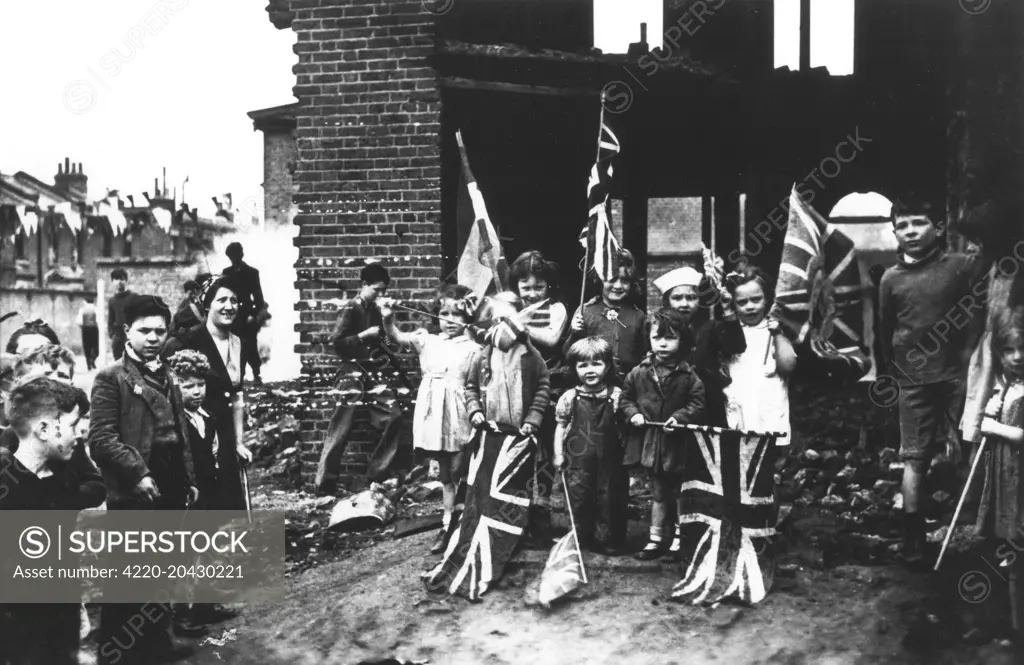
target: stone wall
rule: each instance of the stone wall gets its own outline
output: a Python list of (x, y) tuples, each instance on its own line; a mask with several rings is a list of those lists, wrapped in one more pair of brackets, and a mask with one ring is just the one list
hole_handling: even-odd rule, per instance
[(53, 328), (62, 344), (79, 354), (83, 352), (80, 329), (76, 322), (77, 315), (86, 297), (96, 297), (96, 292), (62, 290), (39, 288), (20, 288), (0, 290), (0, 311), (5, 312), (17, 311), (20, 315), (0, 323), (0, 343), (5, 347), (10, 334), (26, 321), (37, 319), (42, 319)]

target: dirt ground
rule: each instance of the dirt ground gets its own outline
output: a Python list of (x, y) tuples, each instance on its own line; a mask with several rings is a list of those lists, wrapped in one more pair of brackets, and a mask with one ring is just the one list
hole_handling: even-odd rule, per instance
[(962, 664), (1017, 662), (1009, 649), (994, 642), (977, 649), (949, 639), (950, 620), (933, 617), (932, 632), (911, 649), (902, 643), (925, 611), (942, 612), (940, 600), (928, 601), (934, 577), (893, 567), (840, 566), (830, 570), (815, 570), (792, 560), (782, 562), (773, 592), (755, 608), (723, 606), (702, 610), (664, 600), (679, 575), (675, 567), (588, 555), (589, 584), (574, 598), (545, 610), (531, 603), (531, 585), (540, 573), (544, 552), (525, 552), (526, 562), (512, 566), (502, 583), (478, 603), (428, 596), (418, 576), (437, 559), (426, 554), (434, 534), (426, 533), (399, 540), (386, 541), (364, 548), (347, 559), (308, 570), (290, 582), (284, 597), (263, 606), (247, 608), (242, 616), (223, 627), (238, 638), (221, 646), (207, 645), (189, 662), (309, 665), (325, 663), (352, 664), (390, 659), (438, 664), (603, 663), (733, 663), (803, 665), (891, 663)]

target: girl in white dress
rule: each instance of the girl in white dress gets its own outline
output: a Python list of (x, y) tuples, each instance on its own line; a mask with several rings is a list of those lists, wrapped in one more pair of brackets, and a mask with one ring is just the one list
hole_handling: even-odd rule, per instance
[[(732, 381), (725, 389), (727, 422), (730, 428), (748, 431), (790, 433), (788, 378), (796, 364), (796, 353), (790, 341), (781, 333), (778, 322), (765, 317), (770, 307), (771, 291), (768, 278), (754, 266), (740, 272), (732, 273), (726, 278), (726, 285), (732, 295), (736, 315), (742, 325), (747, 349), (725, 361)], [(787, 445), (788, 437), (778, 441), (778, 445)]]
[(381, 312), (386, 334), (400, 345), (413, 347), (419, 355), (422, 376), (415, 405), (413, 423), (414, 447), (437, 461), (439, 466), (439, 478), (443, 487), (443, 527), (430, 552), (437, 553), (443, 550), (444, 540), (454, 507), (456, 489), (461, 478), (463, 466), (463, 449), (472, 439), (474, 431), (468, 417), (464, 387), (474, 353), (479, 347), (468, 334), (467, 325), (471, 323), (475, 304), (465, 298), (471, 293), (468, 288), (447, 284), (438, 293), (431, 312), (438, 318), (440, 332), (435, 334), (421, 328), (410, 332), (401, 332), (395, 324), (392, 310), (388, 303), (381, 303)]

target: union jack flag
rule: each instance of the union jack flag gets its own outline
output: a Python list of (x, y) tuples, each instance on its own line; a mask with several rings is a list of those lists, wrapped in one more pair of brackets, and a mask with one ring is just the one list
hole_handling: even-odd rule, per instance
[(863, 348), (863, 310), (860, 274), (853, 241), (802, 201), (794, 185), (790, 196), (788, 222), (772, 313), (795, 344), (805, 346), (817, 357), (845, 367), (846, 372), (859, 378), (870, 370), (871, 363)]
[(533, 475), (533, 458), (536, 444), (532, 438), (523, 436), (518, 430), (490, 423), (477, 437), (464, 484), (465, 498), (464, 507), (458, 522), (453, 519), (447, 547), (441, 563), (423, 575), (428, 589), (466, 596), (471, 600), (478, 600), (502, 574), (505, 566), (512, 557), (527, 525), (530, 502), (529, 484)]
[(614, 278), (618, 271), (617, 251), (621, 248), (611, 229), (607, 212), (607, 204), (613, 171), (611, 160), (620, 150), (619, 140), (604, 121), (602, 108), (598, 153), (598, 157), (592, 167), (588, 187), (588, 201), (590, 212), (588, 224), (581, 233), (580, 240), (586, 250), (586, 263), (602, 281), (608, 281)]
[(696, 453), (687, 460), (680, 502), (689, 511), (678, 516), (681, 534), (691, 553), (683, 579), (673, 587), (672, 599), (694, 604), (716, 603), (730, 596), (750, 605), (761, 601), (772, 586), (775, 565), (773, 540), (776, 533), (777, 509), (774, 498), (775, 434), (736, 431), (709, 427), (694, 432)]

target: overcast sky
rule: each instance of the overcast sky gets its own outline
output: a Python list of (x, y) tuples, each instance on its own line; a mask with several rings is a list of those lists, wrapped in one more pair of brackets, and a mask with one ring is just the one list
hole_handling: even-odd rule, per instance
[(177, 187), (180, 201), (182, 180), (189, 175), (188, 202), (211, 214), (214, 209), (209, 197), (231, 191), (237, 209), (262, 202), (262, 133), (254, 132), (247, 111), (292, 102), (294, 33), (273, 28), (261, 0), (40, 0), (24, 2), (4, 1), (0, 16), (0, 87), (4, 100), (0, 107), (0, 172), (25, 171), (49, 183), (65, 156), (83, 163), (92, 199), (102, 196), (108, 188), (135, 195), (137, 202), (166, 165), (168, 188)]
[[(23, 170), (49, 183), (65, 156), (84, 164), (92, 199), (113, 188), (140, 198), (166, 166), (168, 188), (177, 187), (180, 201), (182, 181), (188, 176), (187, 199), (209, 215), (214, 209), (210, 197), (230, 191), (245, 218), (262, 202), (262, 141), (246, 115), (247, 111), (292, 102), (294, 33), (275, 29), (268, 20), (264, 0), (3, 0), (0, 40), (0, 172), (9, 173)], [(639, 22), (648, 21), (648, 41), (657, 46), (662, 30), (662, 0), (596, 0), (595, 41), (605, 52), (622, 52), (639, 37)], [(845, 34), (842, 25), (851, 20), (853, 0), (814, 0), (816, 24), (820, 21)], [(777, 42), (776, 63), (792, 60), (797, 31), (791, 9), (799, 0), (779, 0), (777, 27), (793, 36)], [(812, 40), (816, 64), (827, 64), (845, 56), (841, 36)]]

